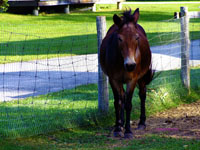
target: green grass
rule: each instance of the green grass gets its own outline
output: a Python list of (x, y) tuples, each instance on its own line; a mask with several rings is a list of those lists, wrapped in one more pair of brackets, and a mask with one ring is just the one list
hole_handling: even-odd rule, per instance
[[(97, 109), (98, 104), (97, 99), (97, 85), (93, 84), (92, 85), (80, 86), (75, 89), (67, 90), (37, 97), (32, 97), (22, 100), (3, 103), (0, 104), (0, 146), (2, 150), (24, 150), (47, 149), (51, 150), (72, 149), (148, 149), (156, 150), (169, 149), (179, 150), (190, 149), (198, 150), (200, 143), (198, 140), (189, 140), (170, 138), (160, 136), (150, 135), (145, 138), (130, 140), (117, 140), (107, 137), (111, 128), (114, 124), (115, 116), (114, 118), (113, 97), (110, 89), (110, 101), (109, 114), (105, 115), (100, 115)], [(0, 59), (0, 63), (4, 63), (37, 59), (43, 59), (61, 56), (85, 54), (86, 53), (96, 53), (96, 26), (95, 21), (97, 15), (106, 15), (108, 27), (112, 24), (112, 17), (114, 13), (120, 14), (115, 10), (113, 11), (100, 11), (96, 13), (88, 12), (75, 12), (69, 15), (61, 14), (43, 14), (39, 16), (4, 14), (0, 14), (0, 19), (3, 27), (4, 33), (0, 38), (1, 44)], [(180, 70), (162, 72), (160, 76), (152, 82), (148, 88), (147, 101), (147, 114), (148, 116), (156, 112), (165, 110), (183, 103), (190, 103), (196, 100), (200, 99), (199, 77), (200, 71), (198, 67), (191, 70), (191, 92), (188, 96), (187, 90), (183, 88), (180, 79)], [(180, 24), (172, 21), (168, 23), (160, 21), (171, 19), (174, 11), (179, 11), (180, 5), (135, 5), (130, 7), (135, 8), (140, 7), (141, 14), (139, 23), (146, 29), (151, 45), (163, 44), (159, 41), (176, 42), (174, 38), (179, 36), (177, 29)], [(138, 94), (138, 90), (136, 88), (133, 100), (133, 104), (132, 119), (138, 119), (140, 112), (140, 106)], [(195, 39), (199, 37), (199, 19), (190, 21), (194, 23), (191, 27), (191, 38)], [(190, 11), (195, 11), (198, 9), (196, 5), (187, 4)], [(73, 40), (77, 45), (71, 45)], [(62, 45), (63, 42), (71, 44)], [(86, 42), (88, 42), (88, 47), (85, 47)], [(5, 34), (5, 30), (10, 32)], [(159, 36), (159, 40), (155, 39)]]
[[(113, 97), (111, 89), (109, 89), (109, 101), (110, 105), (108, 114), (103, 116), (99, 113), (97, 108), (98, 104), (98, 92), (96, 84), (92, 84), (85, 86), (80, 86), (74, 89), (69, 90), (65, 90), (36, 97), (32, 97), (22, 100), (16, 100), (14, 101), (1, 103), (0, 108), (1, 121), (0, 126), (0, 132), (2, 137), (22, 137), (27, 135), (32, 135), (54, 131), (57, 129), (66, 129), (87, 126), (94, 127), (101, 126), (99, 127), (113, 126), (115, 118), (114, 116)], [(180, 78), (180, 70), (168, 71), (162, 72), (148, 87), (147, 99), (146, 106), (147, 106), (146, 110), (148, 116), (156, 112), (165, 110), (169, 108), (178, 106), (179, 104), (186, 103), (190, 103), (196, 100), (200, 99), (200, 95), (198, 94), (200, 91), (200, 87), (199, 89), (200, 81), (198, 80), (198, 76), (200, 73), (200, 68), (196, 68), (191, 70), (191, 93), (189, 96), (187, 90), (183, 88)], [(132, 119), (138, 119), (140, 114), (140, 101), (138, 95), (138, 89), (135, 89), (133, 100), (133, 104)]]
[[(0, 15), (1, 24), (0, 27), (0, 49), (1, 47), (0, 56), (0, 63), (8, 63), (12, 62), (51, 58), (60, 56), (64, 56), (86, 54), (97, 53), (96, 22), (96, 16), (106, 16), (107, 22), (107, 28), (113, 24), (112, 17), (114, 13), (119, 14), (122, 12), (118, 11), (110, 5), (97, 5), (98, 12), (74, 12), (70, 14), (46, 14), (42, 13), (38, 16), (8, 14), (4, 13)], [(173, 13), (179, 11), (181, 4), (165, 5), (141, 5), (123, 5), (123, 8), (140, 8), (140, 16), (139, 23), (145, 28), (151, 46), (169, 43), (175, 43), (180, 41), (180, 27), (179, 20), (175, 21), (171, 20), (173, 17)], [(199, 29), (200, 31), (200, 19), (191, 19), (190, 34), (191, 39), (200, 39)], [(183, 4), (189, 7), (189, 11), (198, 11), (199, 9), (196, 4)]]
[(145, 138), (140, 140), (132, 141), (132, 143), (128, 146), (124, 148), (123, 148), (120, 147), (115, 149), (119, 149), (127, 150), (131, 149), (138, 150), (144, 149), (142, 150), (161, 150), (165, 149), (176, 150), (183, 150), (185, 149), (198, 150), (200, 145), (200, 141), (191, 140), (177, 139), (163, 137), (157, 136), (148, 136)]
[(200, 145), (200, 141), (196, 140), (177, 139), (173, 138), (169, 138), (160, 136), (150, 135), (144, 138), (140, 139), (129, 140), (125, 140), (113, 139), (105, 136), (109, 134), (107, 130), (95, 129), (90, 129), (90, 130), (82, 128), (78, 130), (69, 130), (57, 132), (55, 133), (51, 133), (47, 135), (42, 135), (34, 137), (11, 140), (6, 140), (0, 141), (1, 150), (46, 150), (44, 149), (52, 150), (75, 149), (83, 149), (100, 150), (105, 149), (128, 150), (132, 149), (137, 150), (161, 150), (165, 149), (176, 150), (198, 150)]

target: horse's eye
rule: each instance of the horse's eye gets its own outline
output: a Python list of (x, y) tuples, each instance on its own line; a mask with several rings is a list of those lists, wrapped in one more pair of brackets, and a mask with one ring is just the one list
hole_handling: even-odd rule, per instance
[(139, 36), (138, 37), (137, 35), (136, 40), (139, 40)]
[(139, 40), (139, 34), (137, 32), (134, 38), (137, 40)]

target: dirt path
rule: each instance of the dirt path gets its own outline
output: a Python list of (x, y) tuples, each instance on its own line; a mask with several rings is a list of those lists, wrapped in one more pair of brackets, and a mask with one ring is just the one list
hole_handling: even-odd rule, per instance
[[(146, 123), (147, 127), (145, 131), (139, 131), (134, 130), (134, 138), (141, 138), (149, 134), (156, 134), (165, 136), (170, 137), (178, 138), (199, 139), (200, 139), (200, 100), (196, 102), (191, 104), (184, 104), (176, 108), (171, 109), (163, 112), (158, 113), (150, 117), (148, 117)], [(131, 128), (136, 128), (137, 126), (138, 121), (133, 121), (133, 127)]]

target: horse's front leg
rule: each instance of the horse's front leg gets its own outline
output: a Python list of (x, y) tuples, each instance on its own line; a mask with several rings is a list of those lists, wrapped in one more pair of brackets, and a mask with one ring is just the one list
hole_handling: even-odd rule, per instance
[(146, 117), (145, 107), (146, 95), (146, 86), (145, 82), (140, 82), (142, 81), (138, 82), (139, 86), (139, 95), (141, 102), (141, 109), (140, 120), (138, 124), (138, 128), (136, 129), (142, 129), (142, 130), (146, 128), (146, 123), (145, 125)]
[(114, 98), (114, 103), (116, 119), (115, 127), (114, 132), (114, 136), (117, 137), (122, 137), (123, 135), (122, 128), (123, 130), (124, 122), (124, 106), (125, 96), (123, 86), (123, 84), (121, 83), (115, 82), (117, 81), (110, 80), (110, 84), (113, 92)]
[(125, 132), (125, 138), (132, 138), (133, 136), (133, 134), (131, 130), (130, 120), (132, 107), (132, 98), (133, 94), (136, 84), (135, 82), (130, 82), (132, 83), (128, 83), (127, 85), (126, 98), (125, 103), (126, 117)]

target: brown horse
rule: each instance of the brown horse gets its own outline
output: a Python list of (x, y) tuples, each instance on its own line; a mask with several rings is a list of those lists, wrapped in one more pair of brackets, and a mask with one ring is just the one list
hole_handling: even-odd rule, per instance
[[(139, 88), (139, 96), (141, 100), (141, 110), (140, 121), (138, 125), (138, 129), (143, 129), (146, 127), (145, 122), (146, 118), (145, 111), (146, 85), (150, 83), (153, 77), (153, 74), (151, 62), (151, 53), (149, 44), (144, 30), (137, 22), (139, 18), (139, 9), (136, 9), (132, 15), (130, 10), (124, 12), (122, 17), (119, 17), (115, 14), (113, 17), (114, 24), (111, 26), (102, 42), (100, 50), (100, 63), (103, 71), (109, 78), (109, 82), (111, 86), (113, 92), (114, 98), (114, 102), (116, 118), (116, 122), (114, 132), (114, 136), (123, 136), (122, 130), (125, 122), (125, 129), (124, 138), (132, 138), (133, 135), (131, 130), (130, 121), (130, 115), (132, 107), (132, 95), (137, 84)], [(126, 121), (124, 118), (124, 107), (126, 111)], [(126, 93), (123, 87), (123, 84), (126, 84)]]

